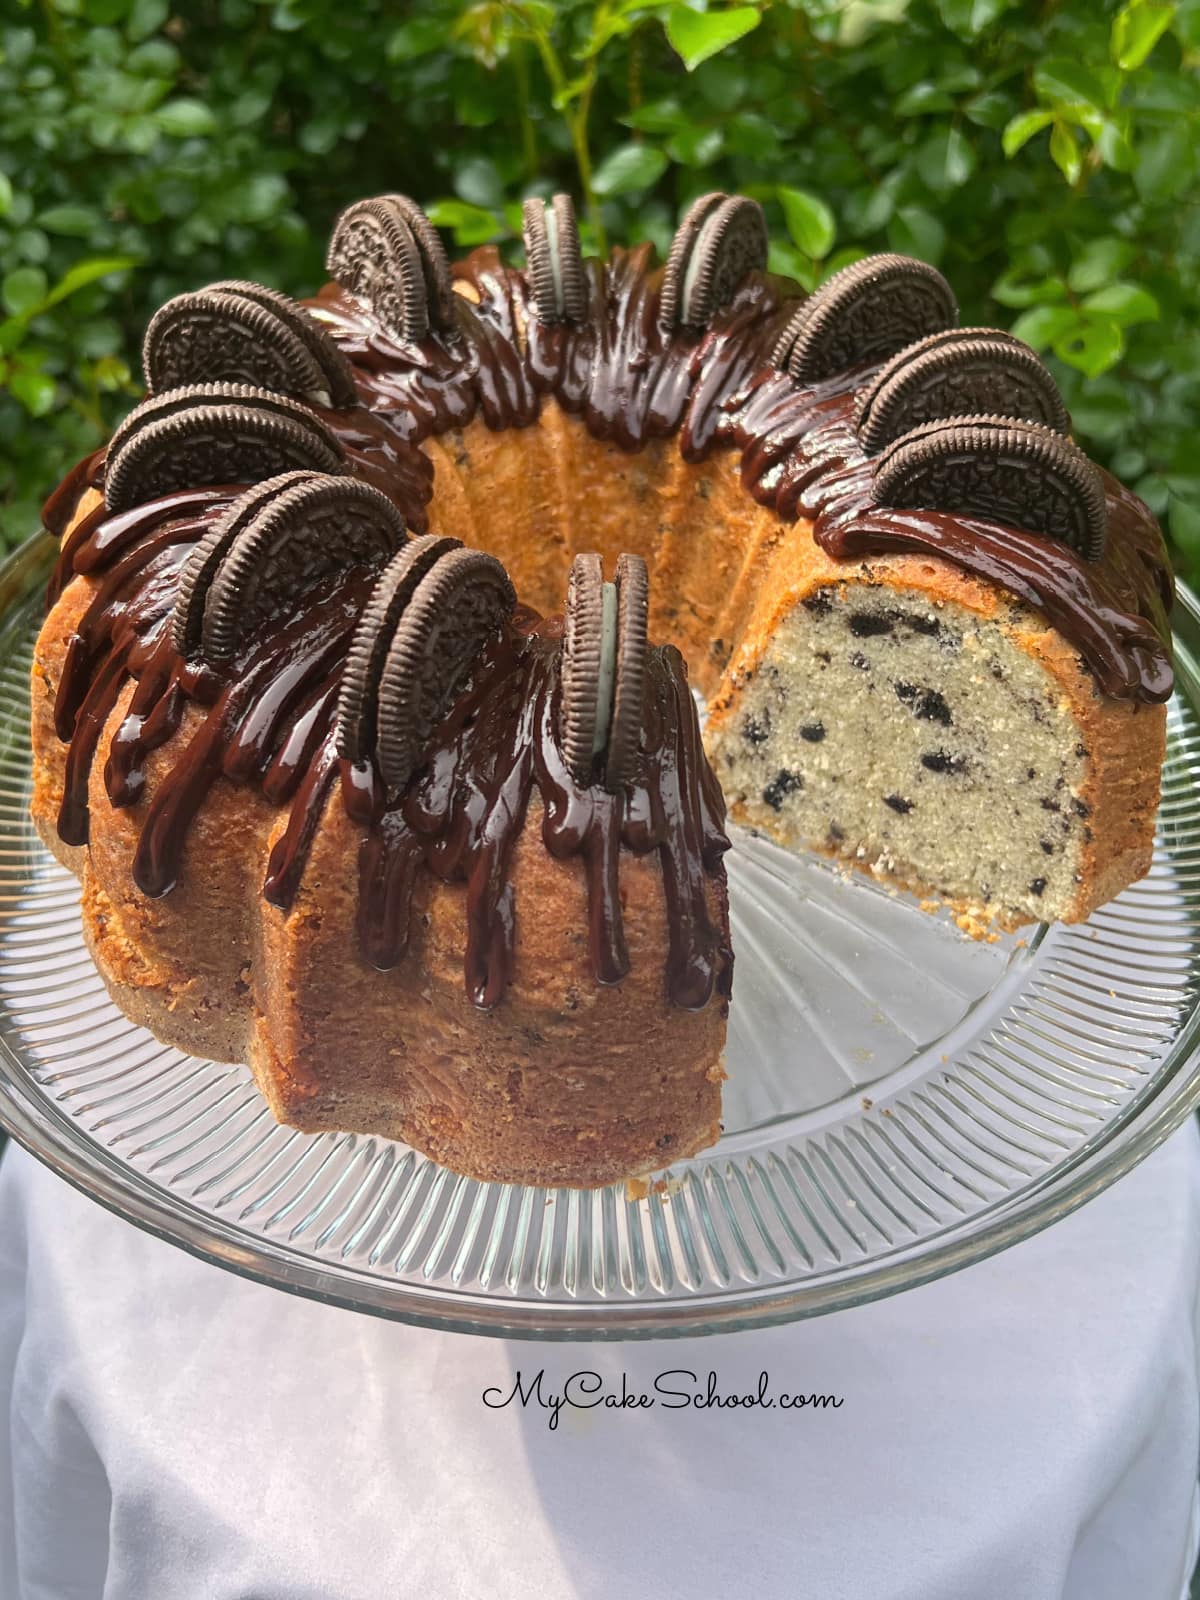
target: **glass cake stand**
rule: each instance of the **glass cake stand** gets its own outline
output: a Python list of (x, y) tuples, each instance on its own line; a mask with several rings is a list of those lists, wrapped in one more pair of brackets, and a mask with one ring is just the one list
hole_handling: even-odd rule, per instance
[(668, 1170), (646, 1199), (630, 1200), (620, 1186), (593, 1193), (479, 1184), (442, 1169), (404, 1146), (352, 1134), (305, 1135), (276, 1125), (246, 1069), (181, 1056), (132, 1025), (111, 1004), (81, 940), (76, 880), (51, 860), (29, 825), (28, 668), (52, 546), (43, 536), (0, 568), (0, 1120), (24, 1147), (112, 1211), (208, 1260), (277, 1287), (386, 1317), (484, 1334), (585, 1340), (691, 1335), (813, 1316), (908, 1288), (983, 1258), (1049, 1224), (1095, 1195), (1158, 1146), (1200, 1101), (1196, 1055), (1200, 944), (1200, 609), (1185, 591), (1178, 606), (1178, 670), (1155, 858), (1150, 875), (1082, 925), (974, 944), (909, 901), (737, 831), (729, 861), (737, 971), (728, 1047), (724, 1137), (712, 1152)]

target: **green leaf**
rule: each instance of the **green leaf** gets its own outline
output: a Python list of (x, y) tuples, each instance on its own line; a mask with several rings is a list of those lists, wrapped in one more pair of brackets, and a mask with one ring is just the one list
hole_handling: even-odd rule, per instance
[(719, 157), (723, 146), (723, 135), (720, 128), (707, 128), (700, 126), (692, 126), (677, 131), (666, 143), (666, 150), (670, 159), (684, 165), (701, 167), (709, 165)]
[(40, 214), (38, 219), (41, 227), (50, 233), (70, 237), (89, 237), (98, 227), (101, 221), (96, 211), (86, 206), (69, 204), (50, 209)]
[(690, 72), (706, 60), (722, 51), (757, 27), (761, 19), (759, 10), (754, 6), (738, 6), (725, 10), (700, 13), (680, 4), (671, 10), (665, 24), (668, 39)]
[(1105, 117), (1097, 134), (1093, 134), (1095, 145), (1106, 165), (1116, 171), (1126, 173), (1132, 171), (1136, 158), (1127, 130), (1123, 124), (1127, 119), (1117, 121)]
[(129, 8), (130, 0), (85, 0), (84, 11), (89, 22), (105, 25), (115, 23), (125, 16)]
[(458, 245), (470, 247), (497, 239), (506, 231), (504, 223), (491, 211), (462, 200), (444, 199), (427, 206), (427, 214), (435, 226), (451, 229)]
[(964, 37), (975, 37), (996, 21), (1015, 0), (938, 0), (938, 9), (947, 27)]
[(1005, 156), (1011, 159), (1028, 141), (1054, 121), (1054, 111), (1044, 110), (1026, 111), (1013, 118), (1005, 127), (1002, 137), (1002, 146)]
[(1073, 332), (1082, 324), (1078, 313), (1072, 306), (1060, 304), (1036, 306), (1025, 312), (1013, 323), (1011, 330), (1013, 335), (1037, 349), (1046, 349), (1069, 333)]
[(1128, 437), (1134, 418), (1134, 407), (1127, 390), (1114, 379), (1091, 383), (1087, 389), (1073, 399), (1070, 407), (1073, 421), (1077, 430), (1091, 439), (1111, 445)]
[(35, 417), (45, 416), (53, 407), (56, 396), (56, 382), (48, 375), (33, 368), (20, 368), (11, 374), (7, 384), (11, 392), (29, 414)]
[(161, 130), (172, 137), (183, 138), (203, 136), (213, 132), (216, 126), (216, 120), (210, 107), (202, 101), (188, 98), (178, 98), (162, 104), (154, 114), (154, 121)]
[(838, 41), (843, 48), (853, 49), (862, 44), (877, 27), (902, 22), (909, 8), (910, 0), (840, 0), (835, 9), (838, 16)]
[(951, 95), (938, 85), (923, 80), (912, 86), (896, 100), (892, 108), (895, 115), (904, 117), (950, 111), (954, 109), (955, 103)]
[(936, 265), (941, 259), (945, 249), (946, 239), (945, 227), (937, 217), (923, 208), (911, 206), (901, 208), (888, 224), (888, 238), (892, 248), (900, 253), (912, 255)]
[(922, 144), (916, 155), (916, 168), (924, 183), (936, 194), (945, 194), (965, 184), (975, 170), (976, 158), (973, 150), (965, 135), (955, 127), (950, 126), (934, 134)]
[(1018, 268), (1010, 268), (992, 285), (991, 297), (1006, 307), (1021, 309), (1035, 305), (1061, 303), (1067, 299), (1066, 286), (1061, 278), (1049, 276), (1038, 279), (1029, 279)]
[(620, 118), (622, 125), (643, 132), (667, 134), (683, 129), (691, 124), (691, 119), (677, 98), (673, 96), (643, 104)]
[(877, 232), (887, 226), (895, 210), (895, 184), (884, 182), (872, 187), (860, 188), (849, 195), (842, 209), (844, 223), (851, 233), (860, 237)]
[(1071, 290), (1077, 293), (1086, 294), (1115, 282), (1133, 259), (1136, 253), (1133, 245), (1118, 237), (1107, 236), (1091, 240), (1078, 251), (1069, 271), (1067, 281)]
[(0, 296), (7, 311), (15, 317), (27, 317), (42, 307), (46, 297), (48, 285), (46, 275), (41, 268), (30, 266), (16, 268), (7, 274), (0, 285)]
[(236, 220), (248, 223), (262, 222), (276, 215), (288, 199), (288, 185), (280, 173), (260, 172), (235, 185), (225, 198), (230, 213)]
[(385, 49), (386, 58), (393, 63), (406, 62), (428, 54), (445, 46), (445, 27), (436, 17), (413, 18), (394, 30), (388, 38)]
[(654, 146), (643, 143), (626, 143), (613, 150), (593, 174), (593, 188), (597, 194), (605, 197), (641, 192), (652, 187), (662, 177), (669, 164), (665, 153)]
[(1115, 282), (1097, 290), (1083, 301), (1081, 309), (1087, 314), (1100, 314), (1124, 327), (1159, 320), (1161, 309), (1155, 297), (1143, 288), (1129, 282)]
[(1113, 60), (1122, 71), (1133, 71), (1143, 65), (1155, 45), (1172, 22), (1177, 8), (1174, 3), (1162, 3), (1158, 0), (1129, 0), (1118, 13), (1112, 24), (1110, 39), (1110, 52)]
[(1167, 125), (1162, 131), (1138, 146), (1133, 172), (1137, 192), (1147, 201), (1162, 202), (1179, 196), (1190, 190), (1196, 170), (1196, 153), (1194, 137), (1187, 122), (1177, 121)]
[(146, 39), (161, 28), (167, 19), (169, 12), (167, 0), (135, 0), (126, 23), (126, 34), (135, 43)]
[(816, 287), (819, 277), (819, 268), (808, 256), (794, 246), (778, 239), (770, 241), (768, 259), (768, 270), (776, 275), (793, 279), (809, 292)]
[(966, 116), (972, 123), (999, 133), (1012, 118), (1012, 96), (995, 90), (975, 95), (964, 103), (963, 110)]
[(817, 196), (805, 191), (779, 185), (775, 191), (782, 208), (789, 235), (804, 254), (815, 260), (823, 259), (832, 248), (836, 237), (836, 221), (828, 205)]
[(1077, 182), (1082, 170), (1082, 156), (1073, 130), (1060, 120), (1055, 120), (1052, 130), (1050, 141), (1050, 154), (1056, 165), (1068, 182), (1073, 185)]
[(1105, 86), (1098, 76), (1080, 63), (1068, 58), (1048, 58), (1037, 65), (1034, 74), (1034, 86), (1039, 96), (1057, 106), (1083, 106), (1101, 110), (1107, 105), (1108, 94)]
[(139, 264), (137, 258), (128, 256), (89, 259), (75, 264), (54, 286), (46, 296), (44, 304), (48, 308), (62, 301), (87, 285), (118, 272), (127, 270)]
[(11, 210), (13, 201), (13, 190), (11, 182), (6, 174), (0, 171), (0, 217), (8, 215)]
[(489, 209), (499, 206), (504, 198), (504, 183), (496, 164), (488, 157), (480, 155), (461, 162), (454, 171), (454, 188), (459, 196), (473, 206)]
[(1090, 378), (1094, 378), (1108, 370), (1118, 362), (1124, 350), (1124, 338), (1120, 326), (1116, 322), (1098, 321), (1081, 322), (1074, 331), (1054, 341), (1053, 350), (1058, 357)]

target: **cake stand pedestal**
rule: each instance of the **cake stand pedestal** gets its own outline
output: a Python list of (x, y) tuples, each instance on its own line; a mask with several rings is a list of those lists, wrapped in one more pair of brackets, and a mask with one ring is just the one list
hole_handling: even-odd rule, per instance
[[(786, 1327), (664, 1343), (546, 1344), (471, 1338), (364, 1317), (276, 1292), (193, 1258), (113, 1217), (14, 1148), (0, 1166), (0, 1504), (0, 1594), (178, 1600), (375, 1600), (383, 1594), (554, 1600), (627, 1594), (852, 1600), (1181, 1600), (1193, 1557), (1200, 1271), (1200, 1143), (1191, 1124), (1109, 1191), (1058, 1225), (990, 1260), (901, 1296)], [(544, 1370), (543, 1394), (560, 1393), (571, 1374), (594, 1373), (608, 1394), (649, 1391), (662, 1373), (673, 1390), (705, 1389), (710, 1368), (723, 1395), (756, 1390), (763, 1370), (774, 1394), (824, 1392), (844, 1402), (830, 1410), (564, 1409), (554, 1429), (547, 1409), (497, 1402)]]

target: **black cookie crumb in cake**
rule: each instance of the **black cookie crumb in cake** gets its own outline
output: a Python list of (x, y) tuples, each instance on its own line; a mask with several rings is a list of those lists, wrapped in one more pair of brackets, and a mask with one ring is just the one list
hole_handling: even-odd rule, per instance
[(1005, 627), (1020, 616), (1016, 606), (987, 619), (950, 602), (935, 604), (923, 593), (859, 584), (827, 586), (793, 608), (753, 677), (739, 687), (738, 738), (720, 730), (711, 744), (715, 767), (735, 812), (783, 842), (832, 850), (881, 877), (958, 890), (968, 886), (982, 914), (1036, 921), (1070, 908), (1086, 834), (1087, 804), (1080, 794), (1085, 768), (1072, 715), (1044, 670), (1012, 641)]

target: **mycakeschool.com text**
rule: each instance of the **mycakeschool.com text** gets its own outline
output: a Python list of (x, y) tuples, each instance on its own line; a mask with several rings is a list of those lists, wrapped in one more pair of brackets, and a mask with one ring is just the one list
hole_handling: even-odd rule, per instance
[(619, 1385), (595, 1371), (580, 1370), (551, 1381), (543, 1368), (527, 1376), (518, 1369), (510, 1386), (489, 1386), (480, 1395), (485, 1408), (502, 1410), (512, 1406), (545, 1412), (550, 1431), (557, 1430), (563, 1411), (640, 1411), (654, 1409), (669, 1411), (774, 1411), (782, 1413), (841, 1409), (845, 1398), (836, 1395), (776, 1389), (767, 1371), (761, 1371), (753, 1389), (724, 1389), (716, 1370), (699, 1373), (682, 1367), (658, 1373), (649, 1388), (631, 1386), (628, 1375), (622, 1372)]

